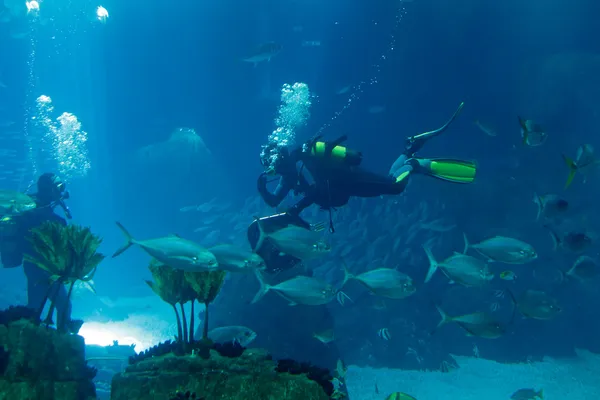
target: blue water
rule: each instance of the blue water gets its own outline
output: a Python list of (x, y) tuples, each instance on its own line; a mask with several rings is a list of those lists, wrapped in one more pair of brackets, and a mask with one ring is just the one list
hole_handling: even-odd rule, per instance
[[(559, 284), (557, 269), (567, 270), (577, 257), (565, 251), (554, 252), (547, 232), (535, 219), (534, 193), (558, 193), (570, 201), (573, 226), (594, 236), (600, 228), (595, 196), (598, 176), (578, 177), (568, 190), (562, 189), (568, 173), (560, 154), (574, 156), (578, 146), (587, 143), (599, 147), (600, 87), (599, 3), (591, 0), (465, 1), (426, 0), (361, 2), (357, 1), (192, 1), (104, 2), (110, 16), (103, 24), (95, 18), (96, 2), (43, 1), (38, 19), (25, 15), (0, 25), (0, 82), (0, 116), (16, 124), (0, 128), (0, 148), (14, 150), (17, 158), (2, 157), (3, 170), (24, 168), (24, 179), (1, 185), (3, 189), (25, 189), (35, 174), (27, 142), (7, 138), (7, 132), (24, 132), (35, 113), (35, 99), (42, 94), (51, 95), (57, 114), (66, 111), (76, 114), (88, 136), (90, 171), (68, 181), (74, 223), (85, 225), (104, 238), (101, 250), (110, 255), (124, 240), (113, 222), (119, 219), (132, 233), (146, 238), (175, 233), (200, 242), (204, 237), (193, 230), (202, 225), (205, 214), (181, 213), (181, 207), (206, 203), (215, 197), (232, 204), (234, 214), (247, 198), (256, 196), (256, 178), (262, 171), (257, 154), (274, 128), (282, 83), (305, 82), (315, 95), (308, 124), (295, 132), (300, 143), (326, 124), (326, 139), (348, 134), (347, 146), (363, 151), (365, 167), (385, 173), (401, 151), (406, 136), (440, 127), (462, 100), (467, 105), (448, 133), (427, 144), (426, 156), (475, 159), (480, 167), (474, 185), (457, 186), (425, 178), (412, 181), (399, 206), (399, 214), (408, 215), (422, 203), (430, 205), (430, 214), (457, 226), (451, 232), (438, 235), (434, 252), (440, 257), (462, 249), (462, 231), (475, 241), (496, 235), (514, 236), (533, 244), (540, 257), (533, 263), (512, 268), (520, 278), (511, 288), (517, 292), (531, 288), (546, 291), (560, 301), (563, 311), (554, 321), (515, 320), (506, 336), (494, 341), (469, 338), (455, 326), (429, 336), (439, 317), (432, 305), (442, 303), (453, 313), (486, 310), (505, 281), (483, 292), (457, 288), (440, 275), (428, 285), (422, 285), (427, 266), (419, 236), (408, 247), (410, 261), (399, 267), (417, 281), (418, 294), (403, 301), (388, 301), (386, 310), (373, 312), (372, 297), (357, 285), (347, 288), (354, 305), (292, 308), (273, 294), (256, 305), (248, 304), (258, 287), (253, 277), (231, 278), (214, 306), (214, 325), (247, 325), (259, 333), (255, 345), (265, 347), (277, 355), (305, 360), (331, 367), (339, 357), (353, 364), (395, 368), (436, 368), (449, 353), (470, 355), (474, 343), (491, 359), (514, 362), (533, 357), (570, 355), (576, 347), (600, 352), (597, 280), (580, 284)], [(104, 261), (94, 279), (98, 294), (113, 299), (152, 295), (143, 280), (150, 278), (147, 255), (134, 249), (121, 257)], [(213, 155), (209, 167), (206, 161), (146, 163), (135, 157), (142, 147), (165, 141), (176, 127), (194, 128)], [(550, 137), (543, 146), (532, 148), (521, 144), (517, 114), (542, 124)], [(256, 46), (270, 40), (284, 45), (280, 54), (256, 66), (239, 60)], [(324, 322), (332, 322), (341, 335), (327, 347), (310, 337)], [(244, 242), (244, 231), (232, 232), (230, 224), (219, 220), (209, 229), (222, 231), (218, 240)], [(353, 244), (365, 255), (371, 240), (391, 232), (377, 231), (378, 219), (397, 218), (383, 214), (371, 217), (370, 239)], [(380, 200), (376, 198), (366, 206), (348, 205), (346, 221), (372, 212)], [(96, 300), (88, 298), (75, 305), (77, 314), (85, 317), (99, 312)], [(497, 137), (488, 137), (472, 123), (476, 118), (495, 129)], [(10, 280), (0, 278), (0, 285), (25, 285), (19, 274), (11, 271)], [(11, 36), (11, 28), (19, 23), (30, 28), (25, 38)], [(408, 347), (419, 346), (424, 365), (405, 355)], [(38, 173), (57, 168), (56, 157), (38, 164)], [(376, 332), (385, 326), (394, 331), (393, 340), (381, 341)], [(371, 106), (385, 106), (383, 113), (368, 113)], [(598, 257), (597, 240), (586, 255)], [(507, 312), (511, 303), (503, 298), (500, 314)], [(320, 41), (320, 47), (302, 46), (303, 41)], [(335, 92), (350, 84), (350, 92), (339, 95)], [(382, 247), (371, 262), (387, 255)], [(324, 211), (316, 219), (327, 220)]]

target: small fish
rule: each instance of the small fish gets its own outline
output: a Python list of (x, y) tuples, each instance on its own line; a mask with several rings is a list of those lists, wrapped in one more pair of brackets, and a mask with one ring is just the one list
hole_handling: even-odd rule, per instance
[(384, 340), (389, 341), (392, 337), (390, 333), (388, 328), (382, 328), (378, 330), (378, 336)]
[(9, 190), (0, 190), (0, 217), (13, 216), (34, 209), (36, 206), (34, 199), (28, 195), (17, 191)]
[(343, 379), (345, 376), (347, 372), (347, 367), (344, 362), (343, 360), (339, 359), (338, 360), (336, 364), (335, 375), (338, 377)]
[(139, 241), (133, 238), (123, 225), (117, 222), (117, 226), (121, 229), (127, 240), (124, 246), (117, 250), (112, 257), (116, 257), (134, 245), (138, 245), (146, 252), (160, 262), (173, 268), (188, 271), (210, 271), (218, 269), (218, 263), (216, 257), (209, 251), (203, 247), (191, 241), (172, 235), (166, 237)]
[(260, 249), (264, 241), (268, 239), (272, 242), (274, 246), (284, 254), (287, 254), (299, 259), (305, 260), (321, 256), (329, 252), (331, 249), (326, 243), (321, 240), (322, 233), (300, 227), (299, 226), (291, 225), (277, 231), (269, 233), (265, 232), (262, 221), (256, 218), (260, 233), (259, 239), (254, 249)]
[(335, 340), (335, 333), (333, 329), (328, 329), (323, 331), (314, 333), (312, 336), (314, 338), (325, 344), (329, 344)]
[(354, 279), (358, 281), (368, 288), (373, 293), (380, 296), (395, 299), (402, 299), (410, 296), (415, 293), (416, 289), (412, 280), (409, 276), (394, 269), (384, 268), (380, 268), (362, 273), (356, 276), (352, 274), (344, 266), (344, 280), (342, 286), (346, 284), (349, 280)]
[(259, 63), (265, 61), (269, 61), (282, 50), (282, 46), (280, 44), (273, 42), (268, 42), (261, 45), (256, 49), (247, 57), (242, 60), (244, 61), (253, 63), (255, 66)]
[(484, 285), (493, 279), (494, 275), (490, 271), (486, 262), (476, 258), (464, 254), (456, 253), (440, 263), (436, 261), (430, 249), (426, 247), (423, 247), (429, 260), (430, 266), (426, 277), (425, 282), (429, 281), (439, 267), (449, 279), (455, 282), (468, 287), (479, 287)]
[[(229, 343), (236, 343), (243, 347), (247, 347), (252, 342), (256, 339), (257, 335), (252, 329), (244, 326), (226, 326), (224, 327), (214, 328), (208, 332), (208, 338), (214, 342), (222, 344)], [(198, 339), (202, 337), (201, 324), (195, 333), (195, 337)]]
[(518, 390), (511, 395), (510, 399), (513, 400), (539, 400), (537, 399), (544, 400), (543, 389), (537, 391), (533, 389), (531, 389), (525, 388), (527, 389), (522, 389)]
[(255, 274), (259, 280), (260, 288), (251, 303), (256, 303), (269, 291), (274, 291), (286, 300), (290, 301), (290, 305), (302, 304), (305, 305), (321, 305), (329, 303), (337, 295), (338, 291), (331, 285), (317, 278), (305, 276), (298, 276), (272, 286), (265, 282), (260, 272), (255, 269)]
[(530, 120), (525, 120), (518, 116), (519, 123), (521, 127), (521, 133), (523, 144), (533, 147), (539, 146), (545, 143), (547, 139), (548, 135), (540, 125), (536, 124)]
[(315, 40), (313, 41), (303, 41), (302, 44), (303, 47), (320, 47), (321, 45), (321, 41)]
[(561, 308), (555, 299), (551, 297), (542, 291), (528, 289), (518, 299), (508, 290), (512, 302), (522, 315), (528, 318), (540, 320), (549, 320), (554, 318), (561, 312)]
[(474, 123), (482, 132), (491, 137), (496, 137), (497, 135), (497, 133), (495, 131), (488, 127), (482, 124), (479, 120), (475, 120)]
[(551, 237), (553, 241), (553, 247), (555, 251), (560, 247), (569, 251), (576, 253), (580, 253), (585, 251), (592, 245), (593, 241), (586, 233), (582, 232), (568, 232), (564, 234), (560, 234), (548, 225), (544, 225), (548, 230)]
[(566, 189), (570, 186), (577, 172), (584, 174), (595, 167), (600, 166), (600, 161), (595, 157), (593, 145), (585, 144), (578, 148), (575, 159), (571, 159), (563, 154), (563, 158), (569, 169), (569, 174), (565, 186)]
[(578, 258), (567, 272), (563, 273), (563, 280), (568, 277), (574, 278), (583, 281), (595, 278), (600, 272), (596, 261), (590, 257), (583, 255)]
[(517, 278), (517, 276), (513, 271), (507, 270), (500, 273), (500, 278), (507, 281), (515, 281)]
[(394, 392), (387, 396), (385, 400), (417, 400), (416, 398), (408, 394), (401, 392)]
[(377, 105), (373, 105), (375, 106), (371, 106), (368, 108), (368, 112), (371, 114), (378, 114), (383, 113), (386, 109), (386, 107), (385, 106)]
[(501, 324), (488, 314), (483, 312), (479, 312), (455, 317), (451, 317), (444, 312), (438, 305), (436, 307), (441, 317), (441, 320), (435, 329), (434, 332), (447, 323), (455, 323), (468, 333), (467, 335), (490, 339), (494, 339), (501, 336), (506, 332), (504, 328)]
[(208, 249), (215, 257), (219, 265), (219, 269), (232, 272), (249, 272), (256, 268), (260, 269), (264, 269), (265, 265), (264, 260), (258, 255), (248, 250), (243, 249), (237, 246), (229, 244), (222, 244), (210, 247)]
[(534, 197), (533, 202), (538, 206), (538, 210), (536, 220), (538, 220), (542, 217), (550, 219), (556, 218), (558, 216), (564, 214), (567, 210), (568, 212), (569, 204), (567, 201), (556, 195), (550, 194), (540, 196), (534, 193)]
[(532, 261), (537, 258), (537, 254), (534, 248), (530, 245), (517, 239), (499, 236), (487, 239), (475, 245), (470, 244), (465, 234), (463, 234), (465, 245), (463, 253), (466, 254), (468, 250), (472, 248), (488, 259), (488, 260), (510, 264), (524, 264)]

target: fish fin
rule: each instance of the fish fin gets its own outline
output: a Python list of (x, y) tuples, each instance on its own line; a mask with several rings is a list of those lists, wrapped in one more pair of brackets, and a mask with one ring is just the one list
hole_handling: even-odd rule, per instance
[(354, 278), (355, 276), (349, 272), (348, 267), (344, 260), (342, 260), (342, 266), (344, 274), (343, 282), (342, 283), (341, 287), (343, 287), (349, 280)]
[(463, 254), (467, 254), (468, 251), (470, 247), (470, 244), (467, 237), (465, 233), (463, 232), (464, 245)]
[(256, 216), (253, 217), (253, 218), (257, 225), (259, 229), (259, 237), (255, 246), (254, 245), (254, 250), (255, 252), (261, 249), (262, 245), (263, 245), (267, 235), (265, 232), (260, 218)]
[(96, 295), (97, 293), (94, 286), (92, 282), (88, 281), (82, 281), (85, 287), (89, 290), (94, 294)]
[(509, 323), (512, 324), (516, 315), (517, 307), (518, 309), (518, 304), (516, 299), (514, 295), (511, 290), (507, 289), (506, 290), (506, 291), (509, 295), (511, 301), (513, 305), (513, 309), (510, 321)]
[(120, 230), (122, 231), (126, 238), (126, 243), (120, 248), (112, 255), (112, 259), (118, 256), (124, 252), (129, 248), (135, 243), (135, 240), (122, 224), (120, 222), (116, 221), (116, 223)]
[(266, 283), (263, 278), (261, 273), (257, 270), (254, 270), (256, 276), (259, 282), (260, 286), (260, 288), (251, 302), (251, 304), (253, 304), (259, 301), (271, 288), (271, 286)]
[(523, 135), (522, 142), (524, 145), (527, 145), (528, 139), (529, 130), (527, 126), (526, 120), (525, 120), (519, 116), (518, 115), (518, 120), (521, 127), (523, 131)]
[(425, 252), (429, 261), (429, 268), (424, 282), (426, 283), (430, 281), (432, 277), (437, 270), (439, 266), (439, 265), (435, 259), (431, 251), (428, 247), (424, 246), (423, 245), (423, 249)]
[(553, 242), (553, 250), (555, 250), (556, 251), (561, 243), (561, 240), (557, 233), (549, 226), (545, 224), (545, 228), (547, 228)]
[(540, 217), (542, 212), (543, 204), (542, 198), (536, 193), (534, 193), (534, 200), (533, 198), (534, 203), (538, 206), (538, 210), (536, 218), (536, 222)]
[(543, 389), (540, 389), (538, 393), (535, 395), (538, 397), (542, 400), (544, 399), (544, 393)]
[(434, 334), (439, 328), (448, 323), (452, 321), (452, 320), (440, 306), (436, 305), (435, 306), (437, 310), (440, 315), (441, 319), (437, 326), (435, 328), (430, 334)]
[(578, 168), (576, 163), (570, 158), (568, 157), (563, 154), (562, 156), (569, 169), (569, 174), (567, 180), (565, 184), (565, 189), (569, 187), (571, 184), (573, 180)]

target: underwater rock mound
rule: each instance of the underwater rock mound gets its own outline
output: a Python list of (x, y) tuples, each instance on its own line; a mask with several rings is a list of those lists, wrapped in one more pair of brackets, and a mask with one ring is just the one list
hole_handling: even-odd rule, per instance
[[(5, 399), (34, 400), (86, 400), (96, 399), (96, 393), (92, 380), (96, 374), (96, 370), (86, 365), (84, 340), (81, 336), (65, 334), (35, 323), (27, 319), (21, 319), (0, 324), (0, 373), (0, 398)], [(9, 315), (13, 316), (25, 311), (12, 309), (8, 314), (5, 310), (3, 316)]]
[(272, 360), (270, 355), (263, 350), (249, 348), (236, 358), (221, 356), (217, 351), (211, 350), (210, 357), (206, 359), (193, 355), (183, 356), (168, 355), (144, 359), (128, 367), (124, 373), (115, 375), (112, 382), (111, 400), (127, 400), (152, 398), (159, 399), (172, 399), (175, 393), (183, 391), (194, 393), (197, 398), (239, 400), (266, 400), (270, 399), (287, 400), (326, 400), (330, 398), (318, 383), (308, 378), (305, 373), (293, 374), (285, 372), (278, 372), (277, 362)]

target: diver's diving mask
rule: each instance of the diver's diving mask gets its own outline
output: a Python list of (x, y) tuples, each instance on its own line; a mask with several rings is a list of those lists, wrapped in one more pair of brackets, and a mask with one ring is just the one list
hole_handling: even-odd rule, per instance
[(271, 143), (264, 146), (263, 144), (260, 155), (260, 160), (266, 174), (269, 175), (276, 175), (276, 170), (275, 166), (276, 162), (281, 155), (279, 151), (277, 150), (277, 146)]
[(63, 210), (65, 215), (68, 219), (72, 219), (72, 215), (69, 208), (63, 201), (70, 198), (70, 193), (66, 189), (66, 183), (61, 180), (57, 175), (52, 175), (53, 193), (53, 206), (60, 206)]

